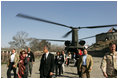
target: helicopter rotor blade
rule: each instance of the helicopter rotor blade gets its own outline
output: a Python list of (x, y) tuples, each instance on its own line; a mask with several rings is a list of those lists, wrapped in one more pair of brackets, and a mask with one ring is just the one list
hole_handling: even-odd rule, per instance
[(52, 41), (64, 42), (68, 40), (61, 40), (49, 39), (37, 39), (40, 40)]
[(68, 32), (62, 37), (65, 38), (72, 32), (72, 30)]
[(57, 25), (69, 28), (73, 28), (73, 27), (62, 24), (54, 22), (47, 20), (39, 18), (38, 18), (31, 16), (23, 14), (17, 14), (16, 16), (29, 19), (34, 20), (35, 20), (48, 23)]
[(69, 40), (62, 40), (50, 39), (43, 39), (31, 38), (26, 39), (29, 41), (36, 40), (42, 40), (51, 41), (55, 41), (60, 42), (71, 41)]
[[(93, 36), (82, 38), (78, 40), (88, 39), (91, 38), (96, 37), (96, 35), (97, 35), (99, 34), (97, 34)], [(115, 31), (113, 32), (117, 32), (117, 30), (113, 28), (111, 29)]]
[(92, 38), (96, 36), (96, 35), (92, 36), (79, 39), (80, 40)]
[(82, 29), (86, 28), (90, 29), (99, 28), (110, 27), (117, 26), (117, 24), (114, 24), (110, 25), (106, 25), (96, 26), (92, 26), (82, 27), (78, 27), (78, 29)]

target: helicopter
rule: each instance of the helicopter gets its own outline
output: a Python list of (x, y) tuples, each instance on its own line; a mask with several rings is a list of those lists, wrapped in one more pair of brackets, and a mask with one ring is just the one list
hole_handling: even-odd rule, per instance
[[(83, 40), (78, 41), (78, 31), (81, 29), (93, 29), (98, 28), (113, 27), (118, 25), (116, 24), (107, 25), (93, 26), (79, 27), (75, 27), (69, 26), (55, 22), (47, 20), (40, 18), (35, 17), (24, 14), (18, 13), (20, 14), (15, 15), (18, 17), (25, 18), (27, 19), (39, 21), (52, 24), (59, 26), (65, 27), (68, 28), (72, 29), (63, 36), (65, 38), (70, 34), (72, 33), (72, 40), (61, 40), (47, 39), (38, 39), (40, 40), (55, 41), (65, 42), (65, 51), (68, 52), (77, 52), (78, 48), (79, 49), (83, 50), (84, 48), (84, 46), (86, 42)], [(90, 37), (95, 37), (93, 36), (92, 36)], [(88, 37), (86, 38), (91, 38), (89, 37)], [(82, 39), (87, 39), (85, 38), (84, 38)]]

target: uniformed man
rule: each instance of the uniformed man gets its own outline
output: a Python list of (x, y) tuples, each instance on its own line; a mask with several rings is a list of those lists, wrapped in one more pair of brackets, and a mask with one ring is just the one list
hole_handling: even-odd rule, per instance
[(106, 54), (103, 58), (101, 64), (101, 69), (103, 73), (103, 75), (107, 78), (111, 78), (115, 77), (116, 79), (117, 75), (117, 56), (116, 47), (115, 43), (110, 43), (109, 46), (110, 51), (107, 53)]

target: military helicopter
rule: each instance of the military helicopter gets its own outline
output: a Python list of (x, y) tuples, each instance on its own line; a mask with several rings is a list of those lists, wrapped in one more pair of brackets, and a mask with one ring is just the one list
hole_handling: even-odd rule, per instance
[[(69, 26), (55, 22), (47, 20), (44, 19), (31, 16), (19, 13), (20, 14), (15, 15), (18, 17), (29, 19), (43, 22), (52, 24), (64, 27), (69, 28), (72, 30), (68, 32), (63, 36), (64, 38), (67, 37), (71, 32), (72, 34), (72, 41), (70, 40), (61, 40), (47, 39), (38, 39), (40, 40), (55, 41), (65, 42), (65, 48), (66, 52), (70, 52), (68, 51), (72, 52), (76, 52), (78, 48), (79, 49), (83, 49), (85, 44), (85, 41), (83, 40), (78, 41), (78, 31), (81, 29), (90, 29), (101, 28), (110, 27), (117, 26), (117, 24), (107, 25), (93, 26), (79, 27), (75, 27)], [(95, 36), (90, 36), (93, 37)], [(86, 37), (89, 38), (91, 37)], [(87, 38), (82, 38), (85, 39)]]

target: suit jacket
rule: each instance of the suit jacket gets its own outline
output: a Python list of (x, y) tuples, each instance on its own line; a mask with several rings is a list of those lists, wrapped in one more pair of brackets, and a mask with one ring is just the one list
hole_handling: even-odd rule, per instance
[(33, 52), (31, 50), (29, 54), (28, 52), (29, 59), (30, 57), (30, 62), (33, 62), (31, 61), (35, 62), (35, 58)]
[(58, 56), (55, 57), (55, 64), (58, 65), (62, 65), (64, 62), (64, 56), (63, 55), (59, 55), (59, 58), (57, 58)]
[[(93, 67), (93, 60), (91, 55), (87, 55), (86, 61), (87, 69), (90, 73), (90, 70), (91, 72), (90, 67)], [(81, 56), (78, 61), (78, 65), (77, 66), (78, 70), (81, 70), (82, 65), (83, 61), (83, 56)]]
[[(14, 62), (15, 67), (17, 67), (17, 65), (19, 61), (19, 54), (16, 53), (15, 55)], [(12, 57), (9, 57), (8, 65), (8, 67), (11, 60), (10, 58)], [(10, 54), (10, 56), (11, 56), (11, 55)]]
[(43, 54), (41, 60), (40, 67), (39, 72), (40, 70), (40, 77), (45, 77), (43, 76), (48, 77), (50, 77), (50, 72), (54, 72), (54, 55), (50, 53), (49, 53), (47, 58), (46, 61), (44, 55), (46, 54)]

